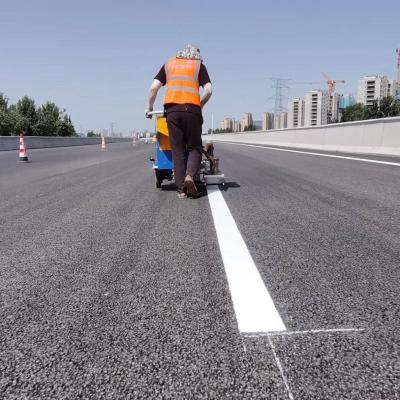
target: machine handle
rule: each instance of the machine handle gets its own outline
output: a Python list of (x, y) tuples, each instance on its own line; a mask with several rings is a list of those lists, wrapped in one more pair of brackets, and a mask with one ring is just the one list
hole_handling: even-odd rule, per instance
[(164, 110), (162, 111), (151, 111), (146, 114), (150, 115), (164, 115)]

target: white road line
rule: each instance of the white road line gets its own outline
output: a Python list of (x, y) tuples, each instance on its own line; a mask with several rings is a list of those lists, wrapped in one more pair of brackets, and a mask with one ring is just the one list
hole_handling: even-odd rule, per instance
[(240, 332), (246, 333), (286, 331), (286, 328), (279, 314), (252, 258), (235, 222), (225, 201), (222, 194), (218, 188), (208, 188), (208, 197), (213, 217), (221, 254), (225, 269)]
[(291, 391), (285, 374), (281, 363), (276, 353), (275, 347), (271, 339), (271, 337), (268, 337), (268, 339), (274, 358), (279, 370), (283, 381), (290, 400), (294, 400), (294, 397)]
[(346, 333), (359, 332), (364, 331), (364, 329), (356, 328), (336, 328), (331, 329), (317, 329), (313, 330), (295, 331), (274, 332), (260, 333), (256, 333), (250, 334), (252, 333), (243, 334), (243, 336), (252, 338), (263, 337), (285, 336), (298, 335), (316, 334), (321, 333)]
[(394, 162), (385, 161), (368, 159), (354, 157), (342, 156), (328, 154), (311, 152), (296, 150), (292, 150), (273, 147), (267, 146), (256, 145), (230, 142), (220, 141), (222, 143), (242, 146), (260, 148), (286, 152), (304, 154), (318, 156), (322, 157), (335, 158), (351, 160), (371, 163), (387, 165), (396, 166), (400, 166), (400, 163)]

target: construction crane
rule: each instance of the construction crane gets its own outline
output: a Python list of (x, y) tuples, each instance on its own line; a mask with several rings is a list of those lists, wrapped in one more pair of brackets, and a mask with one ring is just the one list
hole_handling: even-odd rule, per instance
[(346, 83), (346, 81), (344, 80), (335, 80), (331, 79), (329, 75), (323, 72), (322, 73), (323, 75), (326, 80), (326, 82), (328, 86), (328, 92), (331, 93), (335, 92), (336, 90), (336, 83)]
[(327, 73), (322, 72), (323, 75), (325, 79), (325, 81), (305, 82), (292, 82), (295, 84), (327, 84), (328, 88), (328, 92), (331, 94), (336, 91), (336, 84), (339, 83), (346, 83), (346, 81), (344, 80), (334, 80), (329, 77)]

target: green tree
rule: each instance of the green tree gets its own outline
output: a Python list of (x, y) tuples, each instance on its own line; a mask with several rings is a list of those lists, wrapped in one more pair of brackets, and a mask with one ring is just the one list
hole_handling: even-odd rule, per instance
[(360, 103), (358, 103), (344, 109), (343, 112), (342, 118), (342, 122), (357, 121), (366, 119), (365, 107)]
[(37, 121), (37, 113), (35, 104), (34, 100), (29, 98), (28, 96), (25, 96), (17, 102), (16, 107), (11, 108), (11, 111), (15, 120), (15, 130), (17, 131), (12, 133), (18, 134), (22, 132), (28, 135), (32, 135), (34, 132), (33, 128)]
[(57, 135), (60, 136), (75, 136), (76, 132), (69, 116), (69, 115), (65, 114), (65, 109), (62, 116), (58, 121), (57, 126)]
[(342, 122), (375, 119), (390, 117), (400, 116), (400, 100), (394, 98), (389, 96), (379, 100), (381, 101), (376, 100), (371, 104), (373, 105), (365, 106), (361, 104), (356, 104), (347, 108), (343, 110)]
[(47, 136), (74, 136), (76, 133), (70, 117), (65, 111), (64, 108), (61, 112), (60, 108), (53, 103), (49, 102), (36, 109), (34, 100), (26, 96), (20, 99), (17, 103), (9, 106), (7, 97), (2, 93), (0, 93), (0, 135), (18, 135), (24, 133), (28, 135)]
[(392, 117), (399, 116), (400, 114), (400, 100), (398, 100), (390, 96), (383, 98), (380, 103), (379, 107), (382, 117)]
[(214, 134), (225, 133), (232, 133), (232, 130), (230, 129), (226, 129), (218, 128), (214, 130)]
[(33, 128), (34, 134), (40, 136), (75, 136), (76, 134), (74, 127), (71, 121), (70, 116), (65, 113), (65, 110), (61, 111), (57, 105), (51, 102), (47, 102), (47, 103), (41, 106), (37, 111), (37, 122)]
[(8, 108), (8, 100), (6, 96), (2, 93), (0, 93), (0, 136), (7, 136), (11, 135), (11, 132), (13, 128), (13, 121)]
[(87, 137), (100, 137), (100, 133), (96, 134), (92, 129), (91, 131), (87, 132)]
[(5, 110), (9, 109), (8, 108), (8, 99), (4, 94), (0, 92), (0, 109)]
[(371, 106), (365, 107), (365, 119), (375, 119), (382, 118), (383, 116), (379, 105), (377, 100), (374, 100)]
[(256, 126), (254, 125), (250, 125), (245, 127), (244, 127), (243, 131), (254, 131), (256, 130)]
[(60, 110), (54, 103), (48, 102), (37, 109), (37, 122), (33, 129), (35, 135), (40, 136), (57, 136), (59, 122), (60, 116)]

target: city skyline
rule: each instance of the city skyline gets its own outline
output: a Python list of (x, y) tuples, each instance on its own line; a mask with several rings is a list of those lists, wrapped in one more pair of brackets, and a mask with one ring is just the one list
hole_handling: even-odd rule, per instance
[[(279, 129), (318, 125), (322, 125), (330, 123), (341, 122), (341, 116), (342, 110), (354, 104), (358, 103), (364, 106), (371, 106), (374, 101), (380, 102), (386, 96), (400, 98), (400, 48), (396, 48), (396, 57), (397, 69), (393, 78), (383, 75), (367, 75), (357, 80), (357, 93), (341, 93), (335, 89), (335, 83), (346, 83), (343, 81), (336, 82), (331, 80), (326, 81), (327, 89), (313, 89), (306, 92), (303, 97), (289, 98), (287, 108), (283, 107), (279, 113), (274, 113), (267, 111), (262, 113), (261, 122), (262, 130)], [(242, 122), (236, 121), (236, 117), (226, 117), (221, 121), (220, 128), (223, 131), (239, 132), (248, 128), (250, 124), (245, 122), (246, 116), (250, 115), (251, 121), (253, 117), (251, 112), (245, 112)], [(282, 98), (279, 98), (278, 103), (282, 103)], [(259, 127), (255, 124), (257, 131)], [(278, 79), (274, 79), (275, 84)], [(282, 87), (287, 87), (285, 83)], [(279, 97), (283, 94), (279, 92)]]

